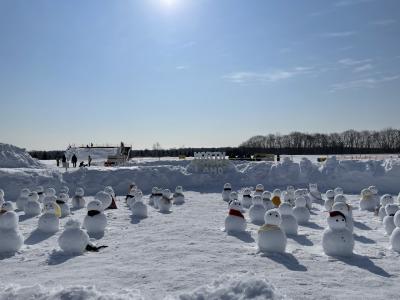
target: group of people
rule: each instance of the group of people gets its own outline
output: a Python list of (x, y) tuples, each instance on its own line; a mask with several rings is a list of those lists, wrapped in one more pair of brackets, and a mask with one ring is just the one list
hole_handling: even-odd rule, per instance
[[(69, 167), (68, 160), (65, 154), (65, 152), (61, 158), (62, 167), (67, 169)], [(89, 154), (88, 158), (88, 162), (86, 165), (84, 161), (82, 161), (80, 162), (79, 167), (90, 167), (92, 162), (92, 158)], [(72, 167), (75, 168), (77, 167), (78, 159), (76, 155), (77, 154), (73, 154), (71, 158)], [(58, 157), (56, 159), (57, 165), (59, 168), (60, 164), (60, 157)]]

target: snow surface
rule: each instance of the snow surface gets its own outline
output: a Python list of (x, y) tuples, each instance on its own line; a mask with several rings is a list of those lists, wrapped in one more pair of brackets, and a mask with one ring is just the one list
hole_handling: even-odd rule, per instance
[[(398, 283), (400, 255), (389, 249), (389, 237), (385, 236), (383, 226), (373, 214), (358, 210), (358, 196), (347, 196), (354, 207), (355, 233), (355, 256), (344, 259), (330, 258), (323, 254), (321, 241), (327, 215), (322, 205), (315, 203), (310, 223), (299, 227), (299, 237), (288, 238), (287, 254), (266, 255), (258, 252), (256, 244), (258, 226), (249, 223), (247, 233), (229, 236), (222, 230), (228, 206), (221, 198), (221, 193), (185, 192), (186, 204), (179, 206), (173, 206), (171, 214), (163, 214), (150, 207), (148, 219), (139, 220), (132, 217), (121, 196), (117, 202), (119, 209), (105, 211), (109, 222), (103, 239), (93, 241), (99, 245), (110, 246), (98, 253), (86, 253), (81, 256), (67, 256), (58, 249), (57, 240), (62, 231), (54, 235), (47, 235), (36, 232), (38, 217), (27, 219), (20, 213), (20, 228), (25, 238), (25, 245), (15, 256), (0, 258), (1, 264), (0, 299), (179, 299), (183, 300), (226, 299), (397, 299), (400, 291)], [(73, 217), (82, 221), (86, 210), (73, 211)], [(66, 224), (67, 218), (61, 220), (61, 228)]]
[(0, 143), (0, 168), (38, 168), (44, 166), (37, 160), (32, 158), (28, 152), (24, 149), (8, 144)]

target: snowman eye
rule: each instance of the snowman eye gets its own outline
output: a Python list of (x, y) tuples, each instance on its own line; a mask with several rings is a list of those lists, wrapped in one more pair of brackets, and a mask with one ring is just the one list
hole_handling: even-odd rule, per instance
[(336, 219), (336, 223), (337, 222), (340, 220)]

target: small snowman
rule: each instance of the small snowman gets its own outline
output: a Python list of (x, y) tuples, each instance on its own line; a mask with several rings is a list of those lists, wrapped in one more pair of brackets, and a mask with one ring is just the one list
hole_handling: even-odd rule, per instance
[(29, 195), (29, 196), (28, 200), (24, 206), (24, 209), (25, 215), (30, 216), (36, 216), (40, 215), (41, 211), (41, 205), (39, 202), (39, 194), (38, 196), (37, 192), (31, 192)]
[[(283, 202), (278, 209), (279, 212), (282, 220), (280, 226), (287, 236), (288, 235), (297, 235), (298, 231), (298, 226), (297, 219), (294, 217), (293, 212), (293, 208), (289, 203), (285, 202)], [(267, 213), (265, 214), (268, 214), (268, 210)]]
[(263, 252), (276, 253), (284, 253), (286, 248), (287, 238), (285, 232), (279, 227), (282, 221), (281, 216), (278, 209), (273, 209), (266, 212), (265, 217), (265, 223), (258, 231), (258, 246), (259, 250)]
[(309, 211), (313, 210), (312, 209), (313, 202), (311, 197), (309, 196), (307, 191), (304, 191), (304, 193), (302, 197), (304, 197), (306, 200), (306, 206)]
[(140, 218), (147, 218), (148, 214), (148, 211), (147, 206), (142, 200), (143, 195), (141, 191), (137, 191), (134, 199), (136, 200), (130, 206), (130, 207), (132, 214), (133, 217)]
[[(157, 196), (158, 189), (157, 187), (153, 187), (152, 190), (151, 194), (149, 198), (148, 204), (151, 206), (154, 206), (155, 204), (155, 199)], [(127, 201), (129, 197), (134, 197), (134, 195), (130, 193), (129, 192), (129, 196), (128, 194), (126, 199)]]
[(294, 205), (295, 195), (295, 187), (293, 186), (288, 186), (286, 191), (289, 197), (293, 202), (293, 206)]
[(50, 202), (54, 202), (56, 203), (58, 199), (56, 196), (45, 196), (44, 200), (43, 201), (43, 205)]
[(20, 195), (16, 201), (17, 210), (18, 209), (23, 211), (25, 205), (29, 199), (30, 191), (28, 188), (23, 188), (20, 193)]
[(394, 223), (396, 227), (392, 232), (391, 236), (390, 237), (390, 242), (392, 250), (399, 252), (400, 252), (400, 210), (398, 210), (395, 214), (394, 219)]
[(232, 193), (231, 191), (230, 198), (230, 199), (228, 203), (228, 207), (230, 205), (232, 201), (237, 201), (239, 200), (239, 196), (237, 192), (233, 191)]
[(44, 213), (39, 217), (38, 226), (38, 230), (47, 233), (55, 233), (59, 231), (59, 218), (61, 215), (61, 210), (57, 203), (51, 202), (47, 202), (49, 203), (44, 204)]
[(111, 196), (111, 204), (106, 208), (109, 209), (117, 209), (116, 200), (116, 196), (115, 192), (111, 186), (106, 186), (104, 190), (107, 193)]
[(394, 222), (394, 217), (397, 212), (399, 209), (398, 205), (394, 204), (387, 204), (385, 208), (386, 214), (386, 215), (383, 219), (383, 224), (387, 235), (390, 236), (395, 228), (396, 228), (396, 226)]
[(173, 195), (173, 204), (176, 205), (181, 205), (185, 203), (185, 197), (183, 191), (183, 187), (181, 186), (177, 186)]
[(228, 215), (225, 219), (225, 231), (228, 233), (234, 233), (243, 232), (246, 230), (246, 226), (247, 226), (245, 218), (242, 213), (242, 206), (239, 200), (234, 200), (230, 202)]
[(135, 190), (131, 190), (130, 194), (131, 192), (132, 196), (127, 199), (127, 204), (130, 209), (134, 203), (138, 200), (142, 200), (143, 194), (141, 190), (137, 189)]
[(314, 184), (309, 184), (309, 191), (308, 195), (311, 199), (313, 203), (314, 202), (322, 200), (322, 196), (320, 191), (318, 190), (318, 186), (315, 182)]
[(242, 203), (242, 207), (249, 209), (252, 204), (252, 200), (251, 191), (249, 188), (245, 188), (247, 189), (244, 189), (241, 203)]
[(377, 204), (371, 189), (367, 188), (369, 189), (363, 189), (361, 192), (361, 197), (359, 205), (360, 210), (367, 211), (375, 211)]
[(59, 206), (61, 210), (61, 216), (59, 217), (63, 218), (69, 215), (70, 215), (70, 210), (68, 202), (69, 198), (69, 196), (68, 195), (64, 193), (60, 193), (56, 202)]
[(295, 203), (295, 199), (289, 194), (289, 192), (285, 191), (287, 192), (283, 192), (282, 197), (282, 201), (283, 203), (287, 203), (293, 207), (294, 207)]
[(42, 186), (37, 186), (36, 189), (37, 194), (39, 195), (39, 200), (37, 200), (41, 203), (43, 203), (44, 198), (45, 196), (44, 187)]
[(163, 195), (163, 190), (160, 188), (156, 188), (156, 191), (154, 199), (154, 208), (159, 209), (160, 200), (162, 199)]
[(378, 212), (378, 216), (380, 221), (383, 221), (383, 219), (386, 215), (386, 209), (385, 211), (386, 205), (390, 204), (394, 204), (394, 200), (392, 196), (388, 194), (386, 194), (382, 196), (380, 200), (380, 207)]
[(232, 191), (232, 187), (230, 183), (225, 183), (223, 189), (222, 193), (222, 197), (223, 201), (228, 202), (229, 202), (230, 198), (230, 194)]
[(354, 242), (354, 238), (352, 233), (347, 229), (346, 224), (346, 218), (344, 214), (340, 212), (336, 211), (331, 211), (327, 220), (328, 224), (328, 228), (324, 231), (322, 241), (323, 250), (326, 255), (331, 256), (347, 257), (353, 255)]
[(301, 225), (308, 223), (310, 218), (310, 212), (308, 208), (305, 206), (307, 205), (306, 198), (302, 196), (302, 197), (297, 198), (295, 201), (295, 206), (293, 210), (293, 214), (297, 220), (298, 224)]
[(112, 198), (110, 194), (104, 191), (99, 191), (95, 196), (94, 198), (102, 203), (102, 210), (106, 210), (111, 204), (112, 202)]
[(254, 224), (255, 224), (259, 225), (264, 223), (264, 216), (266, 212), (266, 209), (263, 203), (261, 196), (254, 196), (253, 199), (253, 204), (250, 208), (249, 211), (249, 215), (250, 221)]
[(163, 213), (167, 213), (171, 211), (170, 210), (172, 206), (172, 197), (171, 192), (169, 189), (165, 189), (163, 192), (162, 197), (159, 201), (159, 211)]
[(334, 189), (335, 197), (336, 195), (340, 195), (344, 194), (344, 192), (343, 188), (339, 187), (337, 187)]
[(60, 194), (63, 193), (68, 195), (69, 197), (69, 190), (68, 186), (62, 186), (59, 191)]
[(271, 192), (267, 191), (263, 191), (261, 198), (262, 197), (263, 204), (266, 210), (267, 211), (271, 209), (274, 209), (275, 207), (274, 203), (271, 200), (272, 196)]
[(50, 187), (46, 189), (45, 194), (46, 198), (48, 196), (53, 197), (51, 196), (56, 196), (56, 190), (54, 188)]
[[(343, 202), (337, 202), (333, 205), (332, 210), (333, 211), (338, 211), (342, 213), (346, 218), (346, 226), (348, 230), (352, 233), (353, 233), (354, 227), (354, 223), (351, 211), (351, 208), (347, 203)], [(342, 195), (337, 195), (340, 196)]]
[(326, 199), (324, 205), (325, 208), (327, 212), (331, 211), (332, 207), (334, 203), (335, 194), (333, 190), (329, 190), (325, 192)]
[(103, 211), (103, 204), (101, 201), (97, 200), (92, 200), (94, 201), (89, 202), (87, 206), (88, 213), (85, 217), (83, 222), (83, 226), (87, 231), (89, 235), (96, 235), (104, 233), (104, 231), (107, 225), (107, 219)]
[(371, 191), (373, 199), (374, 199), (375, 203), (375, 208), (379, 206), (380, 201), (379, 192), (378, 188), (375, 186), (370, 186), (368, 189)]
[(72, 208), (77, 209), (81, 209), (85, 207), (86, 202), (84, 198), (84, 189), (79, 187), (79, 188), (76, 189), (74, 197), (72, 199)]
[(5, 201), (4, 200), (4, 196), (5, 194), (3, 189), (0, 189), (0, 208), (1, 206)]
[(18, 251), (19, 251), (23, 244), (23, 238), (22, 234), (18, 231), (18, 215), (13, 211), (13, 207), (10, 202), (6, 202), (1, 206), (0, 213), (0, 254), (13, 254)]
[(262, 195), (264, 191), (264, 186), (261, 184), (257, 184), (256, 187), (255, 191), (253, 196), (262, 196)]
[(83, 254), (86, 248), (89, 243), (89, 237), (85, 230), (80, 229), (81, 223), (77, 220), (69, 219), (66, 224), (64, 230), (58, 239), (58, 243), (60, 247), (66, 254), (73, 255), (78, 255)]

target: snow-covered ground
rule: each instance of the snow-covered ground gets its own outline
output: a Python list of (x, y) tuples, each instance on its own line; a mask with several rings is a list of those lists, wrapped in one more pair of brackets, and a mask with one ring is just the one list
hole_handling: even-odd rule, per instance
[[(400, 291), (398, 280), (400, 274), (398, 254), (389, 249), (388, 239), (380, 222), (373, 214), (358, 211), (358, 196), (349, 196), (350, 202), (354, 207), (356, 251), (355, 257), (344, 259), (335, 259), (324, 256), (321, 245), (322, 233), (326, 225), (326, 213), (321, 205), (315, 203), (310, 224), (300, 227), (298, 237), (288, 239), (287, 255), (266, 255), (257, 252), (256, 242), (258, 225), (248, 224), (248, 234), (231, 236), (222, 231), (227, 210), (226, 203), (222, 201), (219, 193), (186, 192), (186, 203), (181, 206), (174, 206), (170, 214), (162, 214), (149, 206), (149, 218), (140, 221), (132, 219), (122, 197), (118, 201), (119, 210), (107, 210), (108, 227), (103, 238), (94, 242), (109, 246), (98, 253), (89, 253), (74, 257), (64, 255), (57, 246), (57, 238), (60, 232), (52, 236), (45, 236), (34, 231), (37, 226), (38, 218), (27, 219), (20, 213), (20, 227), (25, 238), (25, 246), (14, 256), (1, 259), (1, 280), (0, 299), (72, 299), (72, 295), (80, 295), (75, 299), (175, 299), (270, 299), (265, 295), (271, 295), (277, 299), (281, 296), (294, 299), (397, 299)], [(84, 209), (73, 212), (73, 217), (82, 220), (85, 213)], [(68, 220), (63, 218), (62, 225)]]

